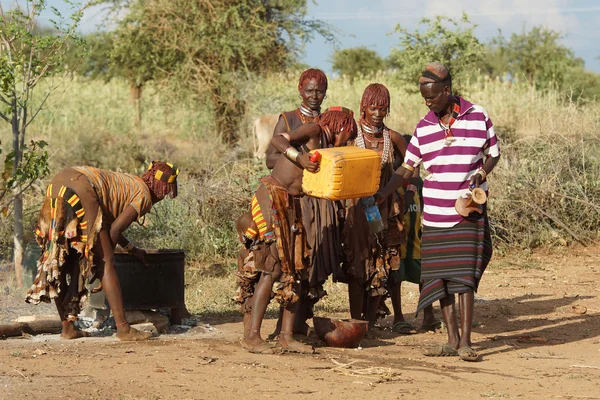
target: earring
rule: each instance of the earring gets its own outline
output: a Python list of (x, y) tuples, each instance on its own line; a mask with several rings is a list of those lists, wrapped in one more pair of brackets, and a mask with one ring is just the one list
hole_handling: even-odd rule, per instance
[(299, 94), (298, 93), (298, 98), (302, 100), (302, 96)]
[(327, 99), (327, 95), (325, 95), (324, 98), (324, 100)]

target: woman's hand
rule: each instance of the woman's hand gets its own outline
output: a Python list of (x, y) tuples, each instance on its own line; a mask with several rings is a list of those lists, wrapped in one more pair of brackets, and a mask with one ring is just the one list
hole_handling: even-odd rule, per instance
[(318, 161), (317, 163), (310, 161), (310, 154), (306, 153), (299, 154), (296, 161), (306, 170), (313, 173), (317, 172), (319, 169), (319, 165)]
[(148, 262), (147, 261), (146, 256), (147, 252), (143, 249), (142, 249), (135, 247), (127, 253), (139, 259), (145, 267), (149, 267), (150, 266)]

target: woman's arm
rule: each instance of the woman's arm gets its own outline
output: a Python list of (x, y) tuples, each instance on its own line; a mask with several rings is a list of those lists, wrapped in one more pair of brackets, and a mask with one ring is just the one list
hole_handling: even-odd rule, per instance
[(271, 141), (273, 147), (291, 161), (298, 164), (303, 168), (311, 172), (316, 172), (318, 169), (318, 162), (314, 162), (310, 161), (310, 155), (305, 153), (300, 154), (295, 148), (291, 146), (290, 142), (305, 142), (320, 135), (321, 129), (319, 125), (314, 123), (310, 123), (302, 125), (298, 128), (288, 132), (275, 135)]
[(146, 253), (145, 251), (134, 246), (124, 237), (123, 233), (138, 217), (138, 213), (136, 209), (129, 204), (111, 225), (110, 237), (113, 244), (113, 248), (118, 244), (123, 248), (127, 250), (127, 252), (141, 260), (143, 264), (147, 266), (148, 264), (145, 258)]

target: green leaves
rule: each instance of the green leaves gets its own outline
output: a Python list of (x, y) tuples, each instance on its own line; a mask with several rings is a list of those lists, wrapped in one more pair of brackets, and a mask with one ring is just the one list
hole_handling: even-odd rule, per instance
[[(81, 45), (81, 41), (76, 32), (83, 10), (79, 5), (69, 0), (64, 1), (71, 6), (71, 15), (63, 16), (56, 7), (48, 7), (54, 16), (49, 19), (51, 26), (41, 26), (38, 18), (47, 8), (46, 0), (26, 0), (21, 3), (21, 8), (15, 8), (7, 12), (0, 8), (0, 119), (10, 124), (12, 132), (12, 148), (5, 158), (0, 185), (0, 202), (7, 203), (11, 197), (6, 194), (19, 195), (35, 181), (49, 174), (47, 143), (41, 140), (26, 141), (27, 128), (44, 108), (50, 93), (58, 87), (63, 79), (69, 79), (69, 65), (65, 64), (65, 54), (71, 46)], [(34, 91), (41, 79), (47, 79), (47, 87), (40, 96), (35, 96), (41, 100), (34, 101)]]
[(15, 171), (14, 166), (16, 162), (16, 153), (14, 150), (8, 153), (5, 160), (4, 170), (2, 176), (2, 185), (3, 189), (15, 189), (22, 186), (39, 179), (43, 178), (49, 174), (49, 169), (48, 160), (49, 154), (45, 149), (48, 145), (45, 141), (41, 140), (37, 141), (33, 140), (27, 145), (23, 145), (22, 150), (22, 159)]
[(354, 48), (349, 48), (335, 51), (332, 58), (332, 70), (341, 75), (346, 75), (352, 79), (361, 75), (368, 75), (384, 69), (385, 63), (383, 59), (378, 55), (376, 51), (363, 47), (358, 47)]
[(303, 45), (317, 33), (331, 39), (327, 26), (319, 21), (306, 19), (306, 0), (197, 0), (145, 0), (126, 3), (126, 15), (119, 23), (114, 36), (114, 47), (111, 53), (112, 67), (138, 86), (149, 80), (168, 81), (171, 86), (177, 86), (211, 98), (220, 135), (227, 141), (234, 141), (245, 106), (234, 82), (250, 74), (261, 74), (282, 70), (297, 60)]
[(428, 63), (437, 61), (446, 65), (452, 73), (454, 86), (460, 86), (461, 82), (465, 80), (468, 75), (476, 73), (483, 61), (483, 45), (475, 36), (473, 32), (476, 26), (470, 22), (467, 15), (463, 13), (463, 17), (459, 20), (438, 16), (433, 19), (424, 18), (419, 22), (426, 27), (424, 31), (417, 30), (411, 32), (397, 24), (395, 32), (400, 35), (399, 46), (391, 51), (389, 58), (390, 65), (398, 71), (398, 79), (416, 87), (420, 74)]

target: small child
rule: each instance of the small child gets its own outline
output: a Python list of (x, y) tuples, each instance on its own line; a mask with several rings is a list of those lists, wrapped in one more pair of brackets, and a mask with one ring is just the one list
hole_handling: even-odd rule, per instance
[(236, 222), (236, 230), (239, 238), (243, 246), (238, 253), (237, 263), (238, 269), (236, 274), (237, 276), (238, 287), (233, 298), (236, 303), (240, 305), (240, 311), (243, 315), (244, 329), (245, 335), (249, 329), (250, 314), (252, 307), (251, 301), (254, 293), (254, 288), (260, 278), (259, 271), (255, 268), (253, 253), (251, 249), (258, 235), (258, 229), (253, 220), (250, 212), (246, 212), (239, 217)]

